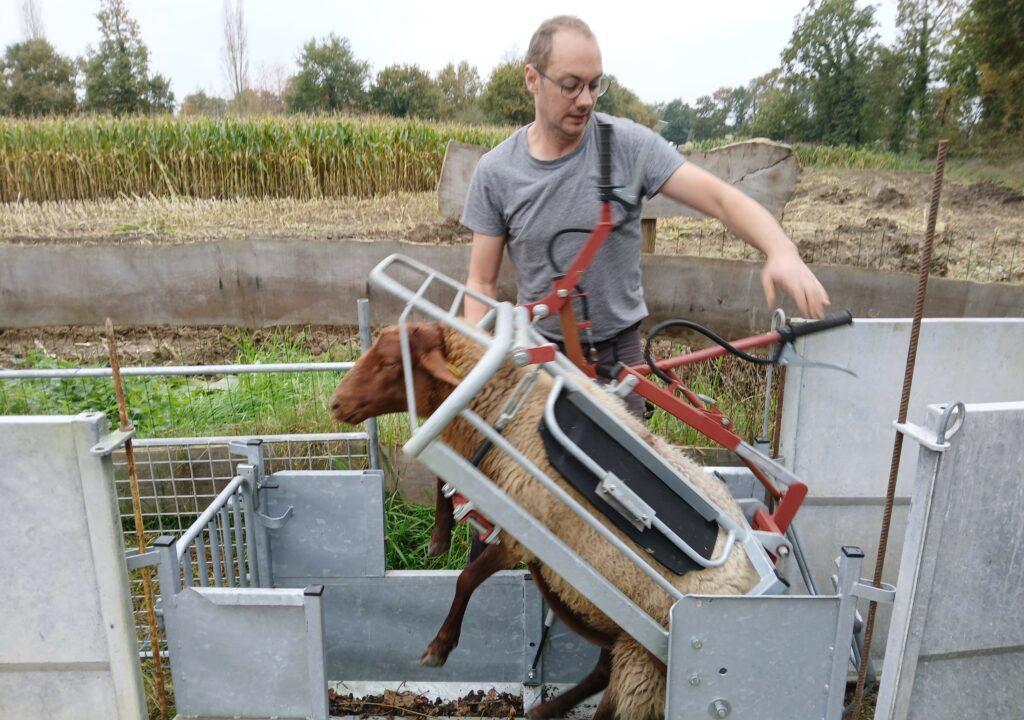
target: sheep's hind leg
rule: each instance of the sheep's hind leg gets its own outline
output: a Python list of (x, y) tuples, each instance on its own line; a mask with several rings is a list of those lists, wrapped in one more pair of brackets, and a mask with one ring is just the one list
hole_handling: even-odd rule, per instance
[(538, 705), (531, 709), (527, 716), (531, 720), (546, 720), (550, 718), (564, 718), (570, 710), (588, 698), (606, 689), (609, 683), (611, 664), (611, 652), (606, 648), (602, 648), (597, 664), (594, 668), (580, 683), (552, 699)]
[(449, 613), (437, 634), (420, 658), (421, 664), (428, 666), (440, 666), (445, 663), (449, 654), (458, 644), (463, 619), (470, 598), (477, 587), (496, 572), (513, 567), (519, 559), (511, 554), (503, 544), (487, 546), (485, 550), (460, 573), (457, 581), (455, 595)]
[(451, 536), (454, 523), (453, 512), (453, 502), (451, 498), (444, 497), (443, 491), (444, 481), (438, 478), (437, 483), (435, 501), (435, 516), (434, 525), (431, 533), (428, 553), (428, 557), (436, 557), (448, 553), (451, 543)]

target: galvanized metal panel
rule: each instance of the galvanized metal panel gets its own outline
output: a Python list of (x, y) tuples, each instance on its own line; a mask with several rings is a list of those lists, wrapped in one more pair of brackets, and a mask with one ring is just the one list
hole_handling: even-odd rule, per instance
[(521, 682), (523, 677), (524, 613), (524, 579), (522, 572), (501, 572), (489, 579), (476, 590), (466, 613), (459, 645), (442, 668), (432, 668), (419, 665), (419, 658), (440, 627), (447, 614), (453, 598), (458, 571), (393, 571), (380, 578), (354, 578), (325, 586), (324, 599), (325, 644), (327, 649), (327, 675), (329, 680), (422, 680), (476, 682)]
[(128, 589), (128, 580), (113, 488), (113, 473), (108, 459), (90, 455), (89, 449), (108, 432), (107, 420), (101, 413), (84, 413), (78, 416), (0, 417), (0, 501), (3, 505), (4, 522), (0, 524), (0, 709), (0, 717), (79, 717), (142, 718), (146, 715)]
[[(883, 670), (876, 717), (942, 720), (970, 716), (1017, 717), (1024, 708), (1024, 629), (1019, 620), (1024, 603), (1024, 490), (1019, 469), (1024, 463), (1024, 402), (967, 405), (965, 421), (945, 454), (922, 448), (888, 640), (889, 650)], [(933, 431), (938, 425), (941, 408), (931, 407), (927, 424)]]
[[(818, 368), (791, 367), (787, 372), (780, 447), (789, 467), (809, 485), (809, 496), (796, 520), (817, 585), (827, 590), (837, 548), (843, 544), (857, 544), (864, 550), (866, 567), (874, 566), (894, 433), (891, 423), (897, 415), (911, 323), (909, 319), (863, 319), (845, 329), (802, 337), (796, 348), (810, 360), (837, 363), (857, 371), (859, 378)], [(996, 319), (927, 319), (923, 321), (908, 418), (921, 423), (927, 404), (952, 401), (989, 402), (1024, 397), (1024, 374), (1016, 361), (1024, 345), (1024, 319), (1004, 318)], [(917, 451), (916, 443), (905, 442), (883, 581), (896, 583)], [(885, 648), (887, 609), (881, 609), (876, 627), (873, 656), (880, 660)], [(789, 579), (800, 581), (794, 571)]]
[[(174, 627), (168, 634), (169, 651), (174, 674), (174, 685), (177, 711), (181, 716), (311, 718), (307, 625), (301, 590), (270, 589), (216, 590), (205, 588), (185, 588), (174, 597), (169, 621)], [(249, 596), (246, 604), (222, 604), (209, 600), (205, 595), (213, 593)], [(253, 594), (265, 595), (268, 604), (251, 604)], [(288, 600), (287, 604), (277, 602), (279, 598)]]
[(672, 609), (667, 704), (667, 720), (716, 717), (714, 703), (722, 702), (729, 718), (739, 720), (817, 720), (826, 716), (831, 668), (840, 603), (836, 597), (744, 597), (687, 596)]
[(286, 471), (274, 473), (267, 481), (279, 487), (262, 492), (267, 504), (262, 512), (273, 517), (281, 516), (291, 507), (294, 513), (281, 529), (269, 530), (272, 573), (276, 586), (303, 587), (312, 582), (325, 583), (335, 578), (352, 577), (382, 577), (385, 570), (383, 489), (383, 474), (379, 471)]

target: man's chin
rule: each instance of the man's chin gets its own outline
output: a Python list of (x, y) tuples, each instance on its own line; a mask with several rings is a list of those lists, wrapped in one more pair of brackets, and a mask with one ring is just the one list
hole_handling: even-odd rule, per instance
[(582, 134), (586, 128), (589, 115), (578, 118), (574, 118), (570, 116), (566, 116), (561, 124), (563, 131), (570, 136), (578, 136)]

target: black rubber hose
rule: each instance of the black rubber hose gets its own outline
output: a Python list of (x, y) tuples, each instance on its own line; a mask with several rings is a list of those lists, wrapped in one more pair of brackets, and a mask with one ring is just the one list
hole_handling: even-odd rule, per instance
[(672, 383), (673, 379), (655, 365), (652, 355), (652, 344), (657, 335), (672, 327), (681, 327), (698, 332), (724, 348), (730, 353), (748, 362), (758, 365), (770, 365), (776, 362), (776, 357), (764, 358), (751, 355), (735, 347), (730, 343), (709, 329), (694, 322), (678, 319), (665, 321), (654, 327), (648, 334), (644, 348), (644, 358), (651, 371), (666, 383)]

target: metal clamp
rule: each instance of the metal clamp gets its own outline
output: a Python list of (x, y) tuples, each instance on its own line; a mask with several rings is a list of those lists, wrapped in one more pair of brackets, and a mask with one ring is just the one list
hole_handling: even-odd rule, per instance
[(129, 571), (137, 570), (143, 567), (154, 566), (159, 563), (159, 553), (155, 550), (150, 550), (144, 553), (139, 553), (137, 550), (127, 551), (125, 557), (126, 565)]
[(90, 448), (89, 453), (94, 456), (104, 456), (109, 455), (124, 445), (127, 441), (135, 436), (136, 431), (133, 427), (127, 430), (114, 430), (105, 436), (96, 444)]
[(877, 603), (892, 604), (894, 600), (896, 589), (893, 585), (886, 583), (880, 583), (879, 587), (875, 586), (868, 581), (863, 579), (854, 583), (851, 591), (853, 595)]
[(949, 439), (959, 431), (963, 424), (965, 413), (965, 408), (962, 401), (946, 405), (940, 420), (938, 428), (934, 435), (930, 429), (908, 422), (901, 423), (894, 421), (893, 426), (897, 431), (914, 440), (923, 446), (935, 452), (943, 452), (950, 447)]

